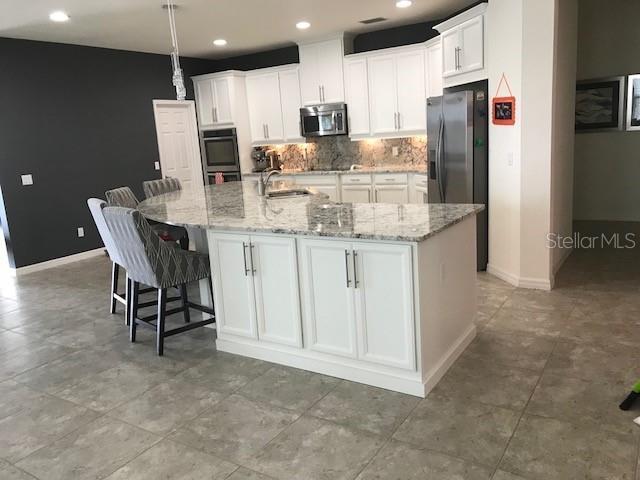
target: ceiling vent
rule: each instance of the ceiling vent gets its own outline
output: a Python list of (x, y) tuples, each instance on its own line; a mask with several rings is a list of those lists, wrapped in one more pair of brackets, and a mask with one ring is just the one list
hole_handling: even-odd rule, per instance
[(376, 18), (372, 18), (360, 21), (359, 23), (367, 25), (377, 23), (383, 22), (388, 20), (387, 18), (381, 17), (374, 17)]

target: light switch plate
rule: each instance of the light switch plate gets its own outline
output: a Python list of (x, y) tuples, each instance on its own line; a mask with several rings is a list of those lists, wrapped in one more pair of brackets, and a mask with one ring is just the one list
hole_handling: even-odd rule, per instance
[(393, 146), (392, 149), (392, 154), (395, 158), (396, 157), (399, 155), (399, 150), (397, 146)]
[(156, 170), (160, 171), (158, 170), (162, 169), (160, 167), (160, 162), (156, 161), (155, 163), (154, 161), (155, 169)]
[(78, 227), (77, 229), (77, 233), (78, 237), (83, 238), (85, 234), (84, 232), (84, 228), (82, 227)]
[(26, 175), (21, 175), (22, 186), (23, 185), (33, 185), (33, 179), (32, 174), (24, 174)]

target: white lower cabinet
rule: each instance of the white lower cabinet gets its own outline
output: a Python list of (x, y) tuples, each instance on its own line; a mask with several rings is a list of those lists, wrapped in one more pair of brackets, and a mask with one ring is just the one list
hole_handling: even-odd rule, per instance
[(413, 202), (411, 203), (421, 204), (425, 204), (429, 203), (428, 200), (428, 191), (426, 187), (418, 186), (416, 186), (414, 190), (414, 195)]
[(342, 185), (342, 203), (372, 203), (372, 187), (369, 185)]
[(402, 185), (375, 185), (375, 203), (391, 203), (404, 204), (409, 203), (409, 189), (407, 184)]
[(302, 342), (298, 279), (298, 269), (295, 239), (283, 236), (220, 234), (210, 234), (209, 243), (218, 331), (222, 333), (243, 336), (301, 348)]
[(301, 284), (305, 323), (305, 346), (311, 350), (354, 358), (360, 360), (403, 369), (416, 370), (413, 305), (412, 257), (410, 246), (406, 245), (299, 239)]

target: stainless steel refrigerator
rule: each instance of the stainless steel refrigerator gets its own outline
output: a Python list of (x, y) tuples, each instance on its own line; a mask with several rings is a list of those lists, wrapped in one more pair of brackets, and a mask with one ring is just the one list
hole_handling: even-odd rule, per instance
[(441, 97), (432, 97), (427, 100), (427, 119), (428, 163), (429, 174), (428, 195), (430, 203), (471, 203), (484, 204), (487, 208), (477, 216), (477, 262), (478, 270), (486, 270), (488, 258), (488, 107), (487, 82), (483, 81), (447, 89)]

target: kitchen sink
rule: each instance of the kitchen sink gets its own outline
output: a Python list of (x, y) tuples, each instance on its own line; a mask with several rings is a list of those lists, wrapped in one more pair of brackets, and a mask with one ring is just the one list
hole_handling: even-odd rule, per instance
[(266, 196), (269, 198), (284, 198), (299, 197), (311, 195), (313, 193), (306, 189), (299, 188), (297, 189), (284, 189), (269, 191)]

